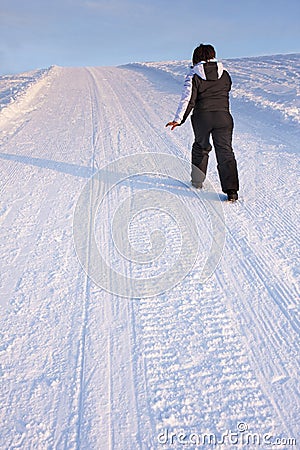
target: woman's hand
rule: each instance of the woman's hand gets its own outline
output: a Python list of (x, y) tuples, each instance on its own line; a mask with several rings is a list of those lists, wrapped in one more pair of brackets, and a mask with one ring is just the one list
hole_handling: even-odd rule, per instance
[(171, 126), (171, 130), (174, 130), (177, 126), (181, 125), (180, 124), (174, 121), (170, 122), (169, 121), (166, 125), (166, 127)]

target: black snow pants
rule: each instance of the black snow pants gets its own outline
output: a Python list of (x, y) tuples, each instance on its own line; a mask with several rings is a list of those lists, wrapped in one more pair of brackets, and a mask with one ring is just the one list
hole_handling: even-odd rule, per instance
[[(192, 183), (203, 183), (206, 175), (209, 156), (212, 147), (209, 140), (211, 134), (217, 160), (217, 167), (222, 189), (225, 193), (229, 190), (234, 190), (238, 191), (239, 185), (237, 166), (235, 156), (232, 147), (233, 119), (230, 113), (226, 111), (205, 111), (197, 112), (191, 116), (192, 125), (195, 137), (195, 141), (192, 148)], [(195, 169), (196, 166), (200, 171)]]

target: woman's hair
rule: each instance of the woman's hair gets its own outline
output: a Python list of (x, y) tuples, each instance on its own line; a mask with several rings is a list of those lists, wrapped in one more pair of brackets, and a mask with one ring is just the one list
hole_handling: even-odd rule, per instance
[(208, 62), (207, 61), (215, 58), (216, 54), (215, 50), (213, 46), (209, 44), (199, 44), (201, 45), (194, 49), (192, 61), (194, 66), (195, 65), (202, 61)]

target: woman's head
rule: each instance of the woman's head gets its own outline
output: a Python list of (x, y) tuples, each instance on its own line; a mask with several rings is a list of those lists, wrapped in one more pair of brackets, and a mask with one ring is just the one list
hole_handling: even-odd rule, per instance
[(199, 62), (204, 61), (206, 62), (216, 57), (216, 53), (214, 48), (212, 45), (208, 44), (199, 44), (201, 45), (194, 49), (192, 61), (194, 66), (195, 65), (199, 63)]

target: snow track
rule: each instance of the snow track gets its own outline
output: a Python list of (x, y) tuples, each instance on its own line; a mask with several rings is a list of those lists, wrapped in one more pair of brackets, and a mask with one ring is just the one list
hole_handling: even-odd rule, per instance
[[(165, 153), (189, 160), (192, 135), (189, 123), (172, 133), (164, 127), (176, 108), (180, 87), (172, 75), (175, 66), (157, 63), (154, 67), (52, 69), (32, 86), (34, 95), (18, 99), (18, 108), (2, 117), (0, 161), (2, 167), (0, 217), (2, 267), (0, 279), (0, 294), (2, 310), (0, 353), (1, 402), (1, 449), (108, 449), (211, 448), (187, 442), (191, 433), (212, 433), (219, 439), (226, 430), (236, 432), (239, 424), (245, 424), (248, 433), (268, 434), (283, 441), (276, 448), (289, 448), (284, 439), (299, 438), (299, 273), (297, 268), (298, 232), (297, 123), (261, 112), (257, 106), (236, 97), (232, 103), (236, 126), (234, 143), (241, 179), (240, 201), (233, 205), (223, 202), (226, 232), (226, 241), (221, 260), (212, 277), (204, 283), (199, 282), (203, 262), (200, 257), (181, 283), (156, 297), (135, 299), (119, 297), (102, 290), (83, 270), (76, 255), (73, 240), (73, 216), (77, 200), (89, 178), (117, 158), (138, 153)], [(193, 191), (174, 179), (170, 185), (162, 176), (138, 175), (112, 189), (96, 217), (95, 228), (103, 256), (121, 273), (126, 273), (129, 279), (164, 270), (166, 262), (157, 267), (130, 264), (116, 253), (108, 225), (112, 223), (116, 208), (124, 199), (149, 188), (167, 190), (177, 196), (191, 211), (201, 231), (199, 238), (201, 252), (206, 253), (211, 236), (203, 206)], [(178, 254), (181, 242), (171, 221), (165, 216), (157, 217), (150, 212), (131, 223), (129, 233), (134, 245), (142, 251), (151, 244), (149, 234), (160, 227), (166, 229), (166, 261)], [(220, 194), (216, 197), (205, 188), (212, 202), (221, 202), (226, 197), (220, 192), (213, 154), (209, 166), (209, 179)], [(269, 443), (232, 445), (228, 441), (213, 448), (270, 448)], [(235, 69), (239, 83), (249, 78), (249, 67), (245, 74), (241, 60)], [(268, 81), (278, 65), (269, 58), (265, 70)], [(91, 264), (91, 243), (85, 248), (86, 268)], [(268, 108), (272, 108), (271, 98), (265, 98)], [(180, 443), (180, 431), (185, 437), (185, 444)], [(89, 237), (93, 228), (91, 214)], [(261, 91), (258, 104), (263, 103)]]

